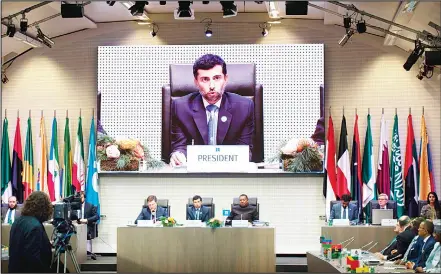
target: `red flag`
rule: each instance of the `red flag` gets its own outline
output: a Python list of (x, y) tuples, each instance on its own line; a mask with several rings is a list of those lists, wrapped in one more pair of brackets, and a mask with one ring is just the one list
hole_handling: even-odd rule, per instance
[(325, 173), (323, 187), (324, 196), (326, 197), (326, 212), (327, 220), (329, 220), (330, 210), (330, 201), (335, 200), (336, 198), (337, 185), (336, 170), (336, 154), (335, 149), (334, 130), (333, 125), (332, 118), (330, 115), (329, 118), (328, 133), (326, 143), (325, 166)]
[(12, 177), (13, 195), (16, 196), (18, 203), (24, 203), (24, 187), (22, 181), (23, 166), (22, 147), (21, 139), (20, 124), (20, 118), (17, 118), (16, 128), (14, 141), (14, 145), (12, 163)]
[(343, 115), (341, 127), (339, 146), (338, 156), (337, 171), (337, 178), (338, 192), (336, 193), (339, 198), (341, 198), (343, 194), (350, 194), (351, 184), (351, 172), (349, 155), (347, 137), (347, 133), (346, 120), (344, 115)]

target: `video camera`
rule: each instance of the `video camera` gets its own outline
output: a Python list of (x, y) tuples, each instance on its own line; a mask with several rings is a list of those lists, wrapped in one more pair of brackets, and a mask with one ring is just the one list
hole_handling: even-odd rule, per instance
[(61, 220), (69, 221), (78, 219), (78, 215), (77, 217), (76, 213), (72, 215), (72, 211), (75, 211), (81, 209), (81, 198), (79, 193), (75, 194), (67, 197), (62, 200), (62, 202), (59, 202), (54, 205), (54, 215), (53, 217), (54, 221), (63, 221)]

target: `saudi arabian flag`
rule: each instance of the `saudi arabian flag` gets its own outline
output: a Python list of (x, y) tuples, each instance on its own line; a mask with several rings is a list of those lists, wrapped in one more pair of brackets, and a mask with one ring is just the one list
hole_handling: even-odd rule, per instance
[(8, 199), (14, 194), (12, 194), (11, 171), (11, 163), (9, 143), (8, 126), (8, 121), (5, 117), (3, 124), (2, 144), (1, 147), (1, 187), (2, 203), (8, 203)]
[(403, 177), (402, 168), (402, 157), (400, 143), (398, 125), (398, 117), (396, 114), (394, 118), (394, 123), (392, 136), (391, 155), (390, 177), (391, 185), (391, 189), (390, 194), (391, 200), (395, 200), (397, 204), (397, 218), (399, 218), (403, 215), (405, 210), (404, 193)]
[(72, 181), (72, 154), (70, 140), (69, 122), (69, 118), (67, 117), (66, 116), (66, 120), (64, 136), (64, 161), (63, 182), (63, 197), (67, 197), (73, 194)]

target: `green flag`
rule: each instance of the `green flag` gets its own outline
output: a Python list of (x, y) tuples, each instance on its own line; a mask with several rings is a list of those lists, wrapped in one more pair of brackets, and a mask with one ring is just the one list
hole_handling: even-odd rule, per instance
[(69, 122), (69, 118), (66, 117), (66, 120), (64, 136), (64, 161), (63, 182), (63, 197), (67, 197), (73, 194), (72, 181), (72, 156), (70, 140)]
[(363, 207), (365, 211), (366, 217), (366, 221), (369, 222), (370, 220), (370, 206), (369, 202), (372, 200), (377, 200), (377, 195), (376, 182), (374, 172), (374, 164), (373, 145), (371, 127), (370, 123), (371, 117), (368, 113), (367, 120), (367, 125), (365, 141), (364, 148), (363, 160), (362, 165), (362, 173), (363, 189), (362, 193), (363, 197)]
[(1, 191), (2, 199), (3, 203), (8, 203), (8, 199), (12, 196), (11, 171), (11, 163), (9, 143), (8, 128), (8, 122), (7, 118), (4, 119), (3, 128), (2, 140), (1, 151)]
[(391, 200), (395, 200), (397, 204), (397, 218), (399, 218), (403, 215), (405, 210), (404, 197), (403, 175), (402, 172), (402, 159), (398, 127), (398, 117), (396, 114), (394, 118), (394, 123), (392, 137), (390, 174), (391, 188), (390, 194)]

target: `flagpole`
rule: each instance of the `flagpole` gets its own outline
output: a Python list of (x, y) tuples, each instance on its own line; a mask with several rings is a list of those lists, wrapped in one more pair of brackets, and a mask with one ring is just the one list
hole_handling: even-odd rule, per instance
[(68, 110), (66, 110), (66, 118), (68, 118)]
[(17, 118), (19, 118), (19, 110), (17, 110)]
[(355, 108), (355, 115), (357, 115), (357, 108)]
[(395, 108), (395, 115), (397, 115), (397, 108)]
[(7, 118), (7, 109), (5, 109), (5, 118)]
[(29, 110), (29, 118), (31, 118), (31, 110)]
[(411, 108), (409, 106), (409, 115), (411, 115)]
[(80, 109), (80, 115), (79, 115), (81, 118), (82, 112), (81, 107)]
[(344, 115), (344, 105), (343, 108), (342, 112), (343, 110), (343, 117)]
[(422, 108), (422, 114), (424, 117), (424, 105)]
[(370, 115), (370, 108), (368, 108), (368, 115)]
[(329, 116), (333, 116), (331, 114), (331, 105), (329, 108)]
[(94, 118), (94, 108), (92, 108), (92, 118)]
[(43, 118), (43, 110), (41, 110), (41, 118)]
[(384, 108), (382, 108), (382, 113), (384, 116)]
[(54, 110), (54, 118), (56, 118), (56, 110)]

